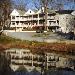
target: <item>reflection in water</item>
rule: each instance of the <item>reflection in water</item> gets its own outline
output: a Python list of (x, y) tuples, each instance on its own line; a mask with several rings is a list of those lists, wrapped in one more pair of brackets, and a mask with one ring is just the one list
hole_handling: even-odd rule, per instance
[[(45, 74), (47, 75), (75, 75), (75, 72), (71, 71), (50, 71)], [(34, 72), (27, 72), (21, 71), (23, 72), (15, 72), (11, 74), (14, 75), (41, 75), (41, 73), (37, 72), (32, 71)]]
[[(6, 50), (3, 55), (3, 57), (1, 54), (0, 59), (1, 60), (2, 60), (1, 64), (3, 63), (2, 67), (3, 67), (5, 68), (0, 68), (1, 69), (0, 71), (1, 75), (42, 75), (40, 74), (45, 75), (73, 75), (75, 74), (74, 69), (75, 64), (75, 60), (69, 57), (72, 57), (72, 55), (70, 56), (66, 56), (68, 55), (64, 56), (59, 54), (53, 53), (49, 53), (37, 54), (33, 54), (30, 50), (26, 49), (17, 49), (13, 48), (13, 49)], [(4, 65), (4, 62), (5, 62), (6, 65)], [(3, 71), (4, 73), (4, 74), (2, 73)], [(7, 60), (7, 64), (6, 63)]]

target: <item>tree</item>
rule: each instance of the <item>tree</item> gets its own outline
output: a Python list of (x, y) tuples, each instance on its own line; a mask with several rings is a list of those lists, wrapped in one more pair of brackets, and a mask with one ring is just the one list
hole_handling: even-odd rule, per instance
[(11, 60), (10, 59), (10, 55), (7, 56), (7, 55), (4, 54), (6, 53), (0, 52), (0, 75), (10, 75), (11, 71), (10, 67), (9, 67)]
[[(52, 9), (63, 10), (64, 9), (64, 5), (72, 2), (75, 3), (75, 0), (33, 0), (35, 5), (35, 7), (39, 9), (39, 8), (44, 7), (45, 20), (45, 25), (44, 23), (45, 29), (46, 31), (47, 29), (46, 30), (47, 23), (47, 8)], [(72, 8), (72, 7), (71, 6), (71, 8)]]
[(46, 31), (47, 21), (47, 12), (48, 4), (52, 2), (54, 0), (38, 0), (39, 3), (37, 3), (37, 0), (34, 1), (35, 0), (33, 0), (35, 5), (35, 7), (39, 9), (40, 8), (44, 7), (45, 20), (45, 24), (44, 25)]
[[(35, 0), (34, 3), (36, 8), (44, 7), (45, 20), (44, 26), (46, 31), (47, 29), (46, 25), (47, 27), (47, 9), (50, 8), (51, 9), (52, 8), (53, 10), (54, 7), (52, 5), (56, 4), (56, 0), (38, 0), (39, 3), (36, 3), (37, 0)], [(60, 4), (58, 4), (57, 8), (60, 8), (61, 5), (63, 8), (63, 5), (60, 1)], [(38, 7), (38, 5), (39, 5), (39, 6)], [(51, 8), (51, 6), (52, 6), (52, 7)]]
[(0, 24), (3, 28), (5, 25), (6, 20), (10, 17), (9, 16), (11, 8), (12, 1), (10, 0), (0, 0)]

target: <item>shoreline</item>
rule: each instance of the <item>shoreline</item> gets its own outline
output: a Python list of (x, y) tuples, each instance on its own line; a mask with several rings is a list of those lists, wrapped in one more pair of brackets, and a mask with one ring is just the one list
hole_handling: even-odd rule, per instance
[(64, 42), (66, 41), (61, 41), (53, 43), (39, 42), (35, 41), (31, 41), (16, 39), (12, 38), (8, 36), (3, 35), (1, 36), (0, 37), (2, 37), (2, 40), (0, 40), (1, 44), (0, 42), (0, 51), (12, 48), (20, 48), (27, 49), (25, 48), (30, 49), (31, 49), (33, 53), (37, 53), (46, 52), (51, 52), (64, 53), (75, 53), (75, 42), (73, 43), (69, 42), (71, 43)]

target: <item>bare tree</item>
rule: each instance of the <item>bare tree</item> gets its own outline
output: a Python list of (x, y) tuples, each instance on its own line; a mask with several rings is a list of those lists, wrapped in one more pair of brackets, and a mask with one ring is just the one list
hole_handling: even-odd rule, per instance
[(0, 0), (0, 26), (1, 24), (3, 28), (5, 25), (6, 20), (9, 18), (10, 11), (11, 5), (11, 0)]
[[(63, 10), (64, 9), (64, 5), (72, 2), (75, 4), (75, 0), (33, 0), (35, 7), (39, 9), (39, 8), (44, 7), (45, 18), (45, 22), (44, 27), (45, 25), (45, 29), (46, 31), (47, 19), (47, 8), (52, 9)], [(72, 8), (72, 7), (71, 6), (71, 8)], [(73, 6), (73, 8), (74, 8), (74, 7)]]
[[(47, 21), (47, 10), (49, 3), (50, 3), (54, 0), (35, 0), (36, 1), (33, 0), (35, 5), (35, 7), (39, 9), (39, 8), (44, 7), (45, 20), (45, 24), (44, 25), (46, 31)], [(38, 1), (38, 3), (36, 2)]]
[(10, 67), (9, 66), (11, 62), (10, 57), (10, 55), (6, 55), (5, 53), (1, 52), (0, 53), (0, 75), (10, 75), (11, 71)]

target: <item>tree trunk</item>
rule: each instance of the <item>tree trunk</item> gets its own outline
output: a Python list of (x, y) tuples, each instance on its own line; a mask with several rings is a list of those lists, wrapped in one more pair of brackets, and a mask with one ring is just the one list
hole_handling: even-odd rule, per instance
[(47, 30), (47, 0), (45, 0), (44, 12), (45, 14), (45, 30)]

